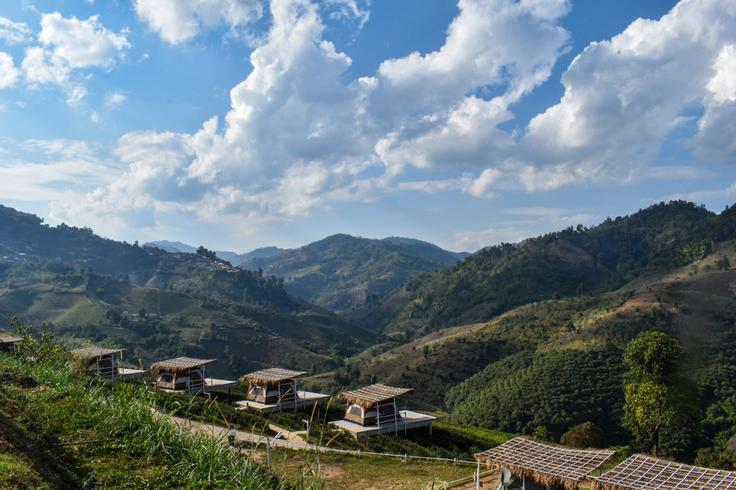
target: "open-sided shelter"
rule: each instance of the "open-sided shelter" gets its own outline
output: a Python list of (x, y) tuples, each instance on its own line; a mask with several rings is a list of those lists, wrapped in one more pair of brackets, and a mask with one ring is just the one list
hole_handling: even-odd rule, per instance
[(151, 365), (150, 369), (156, 376), (154, 387), (165, 391), (178, 392), (208, 393), (212, 391), (229, 391), (238, 382), (205, 377), (205, 367), (217, 360), (213, 359), (202, 359), (187, 357), (179, 357), (157, 362)]
[(337, 427), (346, 430), (355, 436), (379, 434), (420, 427), (428, 427), (431, 433), (431, 423), (436, 417), (407, 410), (399, 410), (397, 406), (397, 398), (413, 392), (413, 388), (403, 388), (393, 387), (381, 384), (374, 384), (365, 387), (340, 393), (337, 397), (346, 401), (348, 406), (343, 420), (332, 422)]
[(105, 379), (130, 379), (139, 377), (143, 374), (142, 370), (124, 368), (119, 364), (126, 349), (118, 348), (108, 348), (92, 345), (74, 350), (69, 352), (73, 359), (81, 363), (88, 374), (96, 375)]
[(246, 400), (236, 402), (237, 408), (249, 408), (264, 412), (305, 407), (311, 407), (318, 403), (321, 403), (329, 399), (329, 395), (297, 390), (297, 378), (308, 373), (301, 371), (297, 371), (279, 368), (269, 368), (244, 375), (241, 380), (248, 383), (248, 388)]
[(1, 332), (0, 333), (0, 351), (7, 351), (13, 349), (17, 344), (21, 342), (22, 338), (18, 336)]
[(594, 480), (596, 490), (648, 490), (653, 489), (664, 490), (697, 489), (701, 490), (730, 489), (736, 489), (736, 472), (693, 466), (669, 461), (640, 454), (635, 454)]
[(551, 444), (542, 443), (522, 437), (516, 437), (499, 446), (476, 454), (476, 459), (489, 466), (495, 465), (502, 469), (502, 477), (497, 490), (508, 490), (514, 488), (523, 488), (527, 490), (550, 489), (576, 490), (581, 482), (590, 478), (615, 452), (609, 450), (573, 449)]

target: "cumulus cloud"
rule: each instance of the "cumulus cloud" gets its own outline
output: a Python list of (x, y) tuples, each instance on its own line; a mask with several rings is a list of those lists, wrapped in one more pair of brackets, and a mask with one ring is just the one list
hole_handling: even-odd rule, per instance
[(118, 92), (111, 92), (105, 95), (105, 105), (113, 107), (122, 105), (126, 101), (127, 97), (123, 94)]
[(262, 5), (260, 0), (135, 0), (134, 7), (139, 18), (145, 22), (167, 42), (171, 44), (177, 44), (188, 40), (198, 35), (203, 29), (224, 25), (234, 29), (244, 26), (262, 17)]
[(15, 85), (19, 77), (19, 71), (16, 67), (12, 57), (8, 54), (4, 52), (0, 52), (0, 89), (8, 88)]
[[(343, 78), (353, 61), (324, 37), (326, 11), (356, 17), (362, 6), (349, 0), (318, 4), (308, 0), (271, 0), (271, 28), (250, 55), (251, 73), (230, 92), (231, 107), (224, 119), (210, 118), (193, 134), (138, 132), (120, 138), (117, 155), (129, 168), (116, 183), (89, 194), (80, 205), (71, 204), (68, 213), (126, 212), (139, 218), (145, 210), (153, 213), (178, 209), (210, 220), (235, 215), (252, 219), (300, 216), (342, 200), (369, 200), (398, 191), (453, 191), (488, 199), (509, 188), (543, 191), (583, 182), (617, 181), (630, 182), (650, 178), (696, 178), (704, 174), (691, 166), (657, 166), (656, 155), (673, 130), (689, 125), (695, 132), (687, 143), (703, 158), (726, 161), (736, 155), (735, 104), (732, 79), (736, 36), (736, 5), (715, 0), (684, 0), (659, 20), (637, 20), (612, 39), (593, 43), (576, 57), (561, 78), (565, 91), (561, 101), (531, 119), (526, 129), (514, 133), (503, 126), (514, 119), (514, 104), (547, 80), (558, 57), (568, 49), (569, 34), (559, 23), (571, 7), (566, 0), (458, 0), (459, 13), (449, 26), (444, 44), (437, 50), (384, 61), (373, 75), (345, 83)], [(170, 42), (182, 42), (209, 25), (242, 25), (222, 17), (204, 19), (199, 9), (205, 2), (177, 2), (177, 9), (159, 10), (167, 2), (136, 2), (137, 13)], [(407, 181), (410, 167), (414, 174), (440, 173), (442, 177)]]
[(103, 26), (96, 15), (81, 21), (75, 17), (65, 18), (59, 12), (42, 14), (41, 30), (38, 36), (39, 45), (27, 48), (21, 65), (24, 78), (33, 89), (46, 85), (54, 85), (63, 88), (67, 94), (67, 104), (77, 106), (86, 95), (86, 90), (80, 82), (72, 80), (72, 73), (76, 70), (95, 68), (109, 70), (118, 62), (124, 58), (125, 53), (131, 46), (127, 39), (126, 32), (114, 33)]
[(654, 160), (662, 144), (671, 132), (690, 119), (682, 115), (699, 107), (705, 108), (695, 139), (701, 154), (720, 159), (734, 154), (734, 146), (718, 147), (726, 139), (736, 140), (733, 124), (721, 125), (733, 114), (732, 88), (729, 88), (733, 51), (731, 47), (736, 39), (736, 4), (714, 0), (683, 0), (659, 20), (638, 19), (611, 40), (592, 43), (574, 59), (561, 79), (566, 90), (560, 102), (532, 119), (527, 133), (520, 143), (520, 155), (535, 166), (523, 174), (522, 180), (529, 190), (558, 187), (573, 182), (616, 179), (642, 169)]
[(29, 42), (31, 40), (32, 32), (25, 23), (16, 23), (5, 17), (0, 17), (0, 40), (2, 40), (9, 44), (16, 44)]

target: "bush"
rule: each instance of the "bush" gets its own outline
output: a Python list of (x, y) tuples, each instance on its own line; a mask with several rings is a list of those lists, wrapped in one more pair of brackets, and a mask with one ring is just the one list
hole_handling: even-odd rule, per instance
[(607, 446), (607, 442), (605, 432), (598, 426), (591, 422), (585, 422), (573, 427), (562, 435), (561, 439), (561, 443), (565, 445), (577, 448), (603, 448)]

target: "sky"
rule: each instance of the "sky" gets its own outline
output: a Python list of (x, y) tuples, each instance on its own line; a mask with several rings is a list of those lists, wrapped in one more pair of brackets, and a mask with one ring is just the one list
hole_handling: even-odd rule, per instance
[(219, 250), (247, 251), (262, 246), (296, 247), (338, 232), (367, 237), (406, 236), (427, 240), (449, 249), (470, 251), (580, 224), (587, 226), (669, 199), (688, 199), (718, 212), (736, 200), (736, 2), (723, 0), (293, 0), (10, 0), (0, 2), (0, 203), (42, 216), (48, 223), (92, 227), (99, 235), (127, 241), (175, 240)]

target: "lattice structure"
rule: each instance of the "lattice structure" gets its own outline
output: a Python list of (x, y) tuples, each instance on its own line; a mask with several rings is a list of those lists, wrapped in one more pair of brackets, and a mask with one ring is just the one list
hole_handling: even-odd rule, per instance
[(268, 382), (274, 383), (286, 380), (293, 379), (308, 373), (301, 371), (297, 371), (279, 368), (269, 368), (244, 375), (243, 378), (247, 380), (261, 383)]
[(640, 454), (635, 454), (623, 462), (596, 479), (596, 488), (604, 490), (677, 490), (681, 489), (718, 490), (736, 489), (736, 472), (692, 466), (660, 459)]
[(548, 487), (562, 486), (569, 489), (577, 488), (579, 482), (587, 478), (598, 469), (613, 455), (615, 451), (605, 450), (585, 450), (565, 448), (559, 446), (541, 443), (521, 437), (517, 437), (495, 448), (476, 454), (477, 459), (488, 464), (494, 464), (510, 469), (518, 478), (530, 477), (541, 485)]
[(393, 387), (381, 384), (375, 384), (353, 390), (340, 393), (339, 398), (362, 406), (371, 406), (413, 392), (413, 388), (401, 388)]
[(155, 371), (180, 372), (184, 372), (194, 368), (206, 365), (215, 362), (215, 359), (201, 359), (186, 357), (179, 357), (152, 364), (150, 370)]
[(119, 348), (106, 348), (92, 345), (87, 347), (72, 350), (70, 353), (71, 356), (79, 359), (88, 360), (113, 354), (122, 353), (126, 350), (125, 349)]

